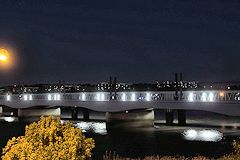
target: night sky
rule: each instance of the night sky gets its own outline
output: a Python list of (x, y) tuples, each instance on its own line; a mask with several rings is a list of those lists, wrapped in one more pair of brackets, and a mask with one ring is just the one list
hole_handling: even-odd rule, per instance
[(240, 81), (240, 0), (137, 0), (54, 0), (0, 0), (0, 47), (12, 49), (17, 57), (18, 63), (14, 69), (0, 73), (0, 85), (19, 83), (57, 83), (59, 79), (69, 83), (79, 83), (107, 81), (110, 75), (117, 76), (121, 82), (154, 82), (160, 80), (174, 79), (174, 72), (183, 72), (184, 78), (188, 80), (207, 81)]

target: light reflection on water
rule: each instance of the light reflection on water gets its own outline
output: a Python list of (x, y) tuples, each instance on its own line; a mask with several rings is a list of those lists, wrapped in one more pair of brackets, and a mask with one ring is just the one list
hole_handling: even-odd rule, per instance
[[(84, 132), (92, 132), (97, 133), (103, 135), (107, 134), (106, 123), (104, 122), (89, 122), (79, 121), (81, 122), (74, 123), (74, 126), (80, 129)], [(61, 123), (63, 123), (66, 121), (61, 120)]]
[(217, 142), (222, 140), (223, 136), (224, 135), (220, 132), (216, 130), (210, 129), (188, 129), (183, 132), (183, 135), (186, 140), (195, 141), (200, 141), (213, 142)]
[(5, 121), (8, 122), (12, 122), (17, 121), (17, 118), (15, 117), (0, 117), (0, 119)]

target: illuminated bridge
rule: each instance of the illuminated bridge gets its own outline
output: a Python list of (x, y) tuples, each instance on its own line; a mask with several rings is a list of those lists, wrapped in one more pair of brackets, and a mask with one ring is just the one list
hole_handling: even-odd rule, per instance
[(114, 94), (107, 92), (89, 92), (67, 93), (57, 93), (35, 94), (8, 94), (0, 96), (0, 101), (1, 111), (4, 115), (5, 108), (9, 108), (15, 110), (15, 114), (19, 116), (39, 114), (49, 115), (50, 114), (57, 115), (61, 114), (64, 110), (71, 108), (72, 114), (71, 112), (72, 118), (77, 118), (77, 114), (79, 110), (83, 110), (83, 115), (87, 120), (89, 117), (88, 110), (110, 113), (110, 117), (123, 117), (129, 120), (129, 116), (123, 116), (123, 113), (137, 117), (140, 119), (149, 115), (139, 116), (138, 112), (145, 109), (148, 113), (151, 110), (164, 110), (166, 113), (166, 121), (172, 124), (173, 118), (173, 111), (178, 111), (179, 122), (185, 123), (186, 117), (185, 111), (190, 110), (197, 110), (217, 113), (232, 116), (240, 116), (240, 91), (237, 90), (233, 91), (227, 90), (229, 91), (182, 91), (181, 93), (173, 91), (168, 91), (156, 92), (152, 91), (140, 92), (117, 92)]

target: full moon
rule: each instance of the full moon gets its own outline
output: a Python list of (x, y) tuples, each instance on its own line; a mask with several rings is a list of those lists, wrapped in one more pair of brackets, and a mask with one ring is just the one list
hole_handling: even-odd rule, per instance
[(0, 62), (6, 62), (7, 61), (9, 56), (8, 51), (4, 49), (0, 49)]
[(14, 57), (8, 50), (1, 48), (0, 49), (0, 71), (6, 70), (6, 71), (11, 68), (13, 67), (14, 63)]

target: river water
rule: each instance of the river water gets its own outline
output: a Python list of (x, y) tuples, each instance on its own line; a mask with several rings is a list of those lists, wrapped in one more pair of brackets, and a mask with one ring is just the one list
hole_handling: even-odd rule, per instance
[[(188, 120), (188, 125), (184, 127), (176, 126), (168, 126), (164, 125), (160, 115), (156, 115), (155, 127), (143, 128), (129, 128), (128, 130), (116, 129), (110, 132), (107, 132), (106, 127), (106, 123), (101, 121), (93, 121), (89, 122), (77, 121), (73, 122), (75, 126), (82, 129), (87, 137), (91, 137), (95, 139), (96, 146), (93, 152), (93, 160), (101, 160), (106, 151), (113, 151), (121, 156), (128, 157), (142, 157), (152, 155), (176, 155), (192, 157), (193, 156), (201, 155), (209, 157), (218, 157), (232, 152), (232, 141), (239, 138), (240, 132), (240, 117), (228, 117), (214, 114), (194, 112), (187, 114)], [(14, 121), (12, 118), (2, 118), (0, 121), (0, 147), (3, 148), (6, 144), (7, 140), (14, 136), (19, 136), (24, 134), (25, 122)]]

